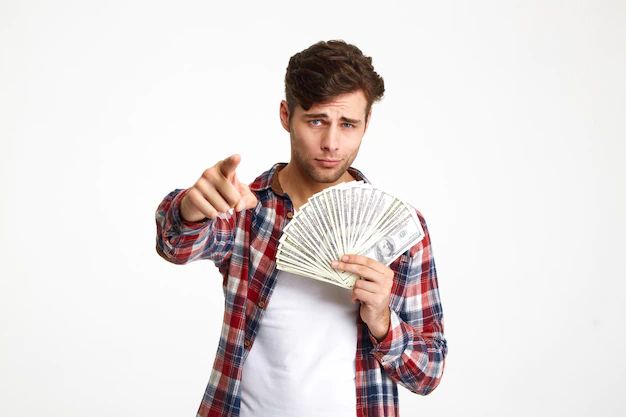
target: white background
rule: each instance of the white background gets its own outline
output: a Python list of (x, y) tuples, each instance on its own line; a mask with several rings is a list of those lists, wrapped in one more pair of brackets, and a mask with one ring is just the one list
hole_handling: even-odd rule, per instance
[(5, 1), (0, 2), (0, 169), (2, 193), (0, 251), (0, 416), (195, 416), (210, 373), (221, 326), (223, 299), (220, 275), (209, 261), (173, 266), (156, 255), (154, 209), (170, 190), (191, 186), (204, 169), (232, 153), (242, 153), (239, 177), (249, 182), (275, 162), (289, 160), (288, 135), (279, 124), (278, 109), (284, 93), (283, 78), (289, 57), (319, 40), (345, 39), (371, 56), (386, 85), (385, 99), (374, 106), (372, 122), (355, 163), (375, 184), (409, 201), (425, 215), (431, 232), (450, 349), (443, 381), (432, 394), (423, 398), (401, 388), (401, 416), (622, 416), (626, 414), (626, 257), (624, 251), (626, 200), (626, 4), (622, 1), (572, 1), (376, 2), (245, 3), (129, 1)]

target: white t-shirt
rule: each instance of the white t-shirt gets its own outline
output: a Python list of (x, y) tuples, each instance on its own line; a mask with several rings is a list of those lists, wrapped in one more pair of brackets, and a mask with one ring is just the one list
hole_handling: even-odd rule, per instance
[(241, 417), (354, 417), (356, 413), (355, 360), (357, 341), (357, 317), (359, 304), (351, 302), (351, 290), (279, 270), (276, 284), (263, 317), (255, 340), (243, 366), (241, 384)]

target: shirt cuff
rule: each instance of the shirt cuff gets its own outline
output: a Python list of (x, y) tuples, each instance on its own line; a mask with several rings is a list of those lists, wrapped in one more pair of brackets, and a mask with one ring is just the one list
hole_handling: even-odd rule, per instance
[(370, 352), (383, 366), (397, 359), (403, 350), (402, 342), (403, 338), (401, 325), (402, 321), (394, 310), (390, 308), (390, 324), (389, 329), (385, 337), (379, 342), (372, 334), (368, 332), (369, 337), (374, 347)]

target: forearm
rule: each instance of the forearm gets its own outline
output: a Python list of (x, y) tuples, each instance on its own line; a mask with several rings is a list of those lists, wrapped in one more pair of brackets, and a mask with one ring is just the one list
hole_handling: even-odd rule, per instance
[(207, 219), (197, 222), (186, 222), (181, 215), (181, 203), (187, 190), (177, 189), (167, 195), (162, 201), (156, 211), (155, 215), (157, 231), (156, 240), (156, 250), (159, 255), (171, 263), (184, 264), (200, 259), (211, 259), (217, 264), (224, 261), (228, 254), (232, 245), (232, 238), (234, 227), (234, 222), (233, 218), (225, 219), (221, 218)]
[(396, 312), (391, 309), (389, 332), (380, 342), (370, 333), (370, 339), (374, 347), (371, 352), (381, 365), (389, 377), (414, 393), (426, 395), (436, 388), (440, 381), (443, 372), (447, 347), (440, 321), (432, 321), (427, 328), (419, 330), (402, 320)]
[(376, 358), (390, 377), (413, 392), (424, 395), (430, 393), (440, 382), (444, 369), (447, 346), (443, 328), (443, 312), (439, 292), (437, 275), (427, 226), (423, 216), (418, 212), (418, 216), (422, 224), (425, 235), (421, 242), (410, 249), (408, 256), (404, 261), (402, 285), (396, 285), (395, 301), (390, 309), (390, 320), (389, 331), (380, 343), (370, 332), (370, 339), (374, 347), (371, 352)]

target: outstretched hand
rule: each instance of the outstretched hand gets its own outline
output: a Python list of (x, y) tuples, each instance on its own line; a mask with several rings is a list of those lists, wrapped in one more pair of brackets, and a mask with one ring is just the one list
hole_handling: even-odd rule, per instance
[(241, 160), (241, 155), (235, 154), (219, 162), (212, 167), (205, 170), (201, 176), (188, 191), (181, 203), (181, 216), (187, 221), (193, 222), (202, 220), (206, 218), (213, 219), (220, 213), (226, 212), (232, 208), (238, 212), (247, 209), (254, 208), (258, 201), (256, 197), (245, 183), (240, 182), (236, 174), (236, 170)]

